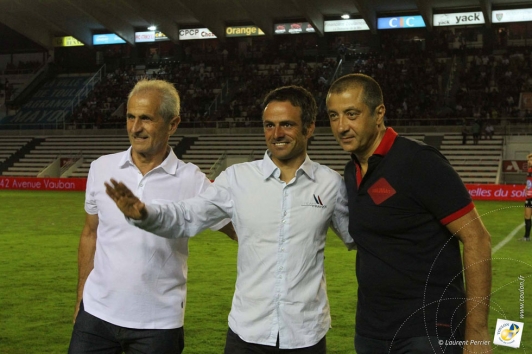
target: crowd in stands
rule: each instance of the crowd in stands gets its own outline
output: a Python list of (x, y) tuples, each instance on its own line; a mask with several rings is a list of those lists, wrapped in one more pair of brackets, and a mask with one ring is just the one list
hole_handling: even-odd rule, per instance
[(106, 77), (72, 113), (70, 127), (75, 128), (120, 128), (125, 126), (125, 106), (127, 94), (140, 78), (158, 78), (174, 83), (182, 98), (182, 125), (196, 127), (261, 126), (261, 100), (270, 89), (285, 85), (301, 85), (313, 93), (320, 108), (318, 125), (328, 125), (328, 119), (325, 110), (325, 98), (328, 87), (334, 78), (352, 72), (360, 72), (374, 77), (382, 86), (387, 110), (385, 119), (389, 125), (450, 124), (461, 124), (460, 118), (476, 120), (498, 124), (503, 116), (530, 122), (532, 113), (518, 109), (520, 92), (532, 90), (532, 54), (530, 49), (506, 50), (502, 54), (486, 53), (480, 49), (464, 50), (466, 46), (454, 48), (452, 43), (466, 43), (466, 35), (446, 30), (434, 32), (430, 45), (421, 40), (384, 33), (380, 38), (381, 50), (362, 50), (360, 44), (336, 43), (329, 56), (318, 56), (314, 43), (304, 40), (295, 42), (263, 41), (247, 46), (185, 46), (183, 61), (150, 57), (146, 65), (128, 65), (107, 73)]
[(476, 55), (462, 65), (459, 77), (459, 87), (455, 96), (456, 107), (455, 112), (458, 117), (472, 117), (476, 119), (485, 121), (490, 120), (495, 124), (499, 124), (502, 117), (508, 118), (512, 121), (521, 122), (531, 121), (532, 112), (519, 109), (520, 92), (532, 92), (532, 53), (529, 49), (519, 51), (509, 51), (503, 55), (485, 54)]

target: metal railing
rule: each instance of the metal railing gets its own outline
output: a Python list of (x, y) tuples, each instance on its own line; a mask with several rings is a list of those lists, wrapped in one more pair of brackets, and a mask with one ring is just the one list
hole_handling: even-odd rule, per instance
[(94, 88), (102, 79), (105, 74), (106, 68), (105, 63), (86, 83), (78, 92), (76, 96), (69, 102), (68, 106), (63, 111), (62, 115), (62, 119), (63, 129), (66, 129), (66, 117), (70, 114), (72, 114), (74, 110), (81, 102), (87, 98), (90, 93)]
[(220, 105), (223, 103), (224, 99), (228, 94), (229, 90), (229, 79), (226, 79), (224, 83), (221, 86), (221, 90), (216, 96), (213, 101), (208, 108), (207, 111), (208, 114), (211, 115), (213, 111), (219, 110), (218, 109), (218, 105)]
[(227, 157), (227, 153), (225, 150), (222, 154), (210, 168), (208, 172), (208, 176), (207, 176), (210, 180), (214, 180), (219, 173), (224, 167), (223, 165)]
[(342, 67), (343, 61), (344, 60), (340, 59), (336, 68), (333, 74), (330, 78), (328, 82), (330, 85), (334, 81), (340, 76), (342, 75)]
[(254, 161), (254, 156), (255, 150), (252, 150), (248, 156), (248, 161)]
[(61, 166), (60, 171), (60, 176), (61, 176), (72, 166), (80, 159), (84, 156), (81, 150), (79, 152), (73, 155), (70, 155), (61, 157), (61, 159), (66, 159), (66, 162)]

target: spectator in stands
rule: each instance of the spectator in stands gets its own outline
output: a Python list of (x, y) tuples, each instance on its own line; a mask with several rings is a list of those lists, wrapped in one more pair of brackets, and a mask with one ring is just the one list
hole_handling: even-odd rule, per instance
[(489, 121), (488, 121), (484, 130), (485, 130), (485, 135), (486, 139), (492, 139), (494, 134), (494, 128), (491, 122)]
[(290, 86), (272, 90), (263, 101), (263, 126), (268, 150), (262, 160), (234, 165), (225, 170), (201, 196), (181, 202), (164, 205), (144, 204), (131, 193), (124, 185), (113, 180), (107, 186), (107, 192), (127, 217), (138, 220), (130, 222), (146, 230), (171, 239), (192, 236), (225, 217), (231, 217), (239, 238), (238, 272), (225, 349), (225, 354), (270, 353), (290, 352), (320, 354), (326, 352), (326, 333), (331, 325), (323, 265), (323, 253), (327, 231), (330, 225), (349, 248), (354, 246), (348, 232), (347, 191), (339, 174), (310, 160), (306, 153), (307, 143), (314, 131), (317, 107), (312, 95), (302, 87)]
[(462, 145), (468, 144), (467, 143), (467, 138), (469, 134), (469, 127), (467, 126), (467, 122), (464, 121), (461, 132), (462, 136)]
[[(170, 137), (176, 130), (179, 123), (180, 99), (174, 86), (168, 82), (143, 80), (137, 83), (129, 95), (127, 109), (127, 129), (131, 144), (127, 151), (101, 157), (92, 163), (88, 178), (85, 203), (86, 219), (80, 240), (78, 255), (79, 276), (77, 298), (74, 317), (75, 322), (69, 349), (71, 354), (132, 352), (139, 353), (181, 353), (184, 346), (183, 326), (186, 285), (187, 239), (168, 240), (157, 237), (128, 224), (114, 204), (105, 194), (103, 182), (112, 177), (119, 178), (131, 188), (141, 194), (146, 201), (169, 200), (177, 201), (195, 196), (207, 188), (210, 182), (196, 166), (179, 161), (168, 143)], [(223, 231), (234, 238), (234, 232), (230, 224), (223, 227)]]
[(476, 145), (477, 145), (480, 138), (481, 128), (480, 121), (477, 119), (473, 121), (472, 130), (473, 144)]
[[(344, 174), (349, 199), (350, 233), (358, 246), (357, 259), (358, 297), (356, 320), (355, 348), (358, 354), (401, 353), (463, 352), (460, 346), (440, 345), (442, 339), (465, 340), (464, 353), (479, 352), (486, 353), (491, 351), (487, 324), (491, 283), (491, 253), (490, 236), (482, 223), (467, 191), (459, 177), (443, 155), (430, 146), (398, 136), (392, 128), (386, 128), (383, 123), (385, 108), (379, 84), (368, 75), (352, 74), (340, 78), (332, 84), (327, 97), (327, 107), (332, 130), (343, 149), (351, 153), (352, 161), (347, 163)], [(464, 290), (459, 240), (463, 242), (466, 290)], [(483, 345), (474, 346), (472, 340), (482, 341)], [(465, 337), (460, 327), (465, 321)]]
[(530, 241), (531, 224), (532, 210), (532, 152), (527, 157), (527, 177), (525, 189), (525, 199), (526, 197), (525, 205), (525, 211), (524, 215), (525, 223), (525, 232), (524, 236), (522, 240), (525, 241)]

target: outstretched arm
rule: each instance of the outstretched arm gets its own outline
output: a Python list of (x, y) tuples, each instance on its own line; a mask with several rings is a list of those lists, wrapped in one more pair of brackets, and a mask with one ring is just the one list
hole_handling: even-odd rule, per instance
[[(229, 194), (222, 188), (216, 188), (211, 184), (198, 196), (178, 202), (174, 202), (166, 204), (145, 204), (134, 195), (129, 188), (122, 183), (112, 179), (109, 183), (105, 183), (106, 192), (125, 216), (129, 219), (129, 223), (144, 230), (159, 236), (167, 238), (191, 237), (229, 217), (232, 209), (232, 205)], [(225, 233), (234, 240), (235, 236), (227, 226), (221, 231)]]
[(463, 255), (465, 272), (466, 294), (466, 308), (467, 312), (466, 321), (465, 339), (467, 344), (464, 348), (464, 353), (491, 353), (491, 339), (488, 332), (488, 321), (491, 287), (491, 241), (490, 236), (483, 224), (476, 210), (475, 208), (460, 218), (448, 224), (447, 227), (463, 244)]

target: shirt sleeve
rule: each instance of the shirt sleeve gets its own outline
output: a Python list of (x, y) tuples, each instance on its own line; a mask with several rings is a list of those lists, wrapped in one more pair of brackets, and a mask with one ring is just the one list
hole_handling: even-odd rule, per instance
[[(206, 175), (197, 168), (196, 175), (197, 173), (196, 179), (200, 181), (198, 194), (199, 194), (204, 191), (211, 185), (211, 181), (208, 179)], [(231, 220), (226, 218), (220, 221), (214, 225), (209, 227), (209, 229), (213, 231), (217, 231), (229, 223)]]
[(90, 167), (87, 179), (85, 197), (85, 210), (88, 214), (93, 215), (98, 214), (98, 210), (95, 193), (96, 193), (95, 188), (94, 173), (95, 175), (95, 164), (91, 162), (91, 167)]
[(331, 222), (331, 227), (336, 234), (344, 243), (349, 250), (356, 249), (356, 245), (353, 239), (349, 233), (349, 215), (347, 193), (346, 187), (344, 182), (342, 178), (338, 178), (338, 184), (336, 200)]
[(409, 167), (411, 170), (408, 174), (413, 177), (410, 182), (412, 183), (411, 188), (417, 200), (438, 220), (445, 225), (461, 217), (474, 208), (471, 198), (461, 179), (457, 173), (446, 158), (434, 148), (426, 146), (412, 156), (411, 162)]
[(227, 218), (231, 218), (233, 212), (231, 196), (227, 187), (227, 179), (223, 171), (214, 184), (209, 184), (205, 190), (197, 196), (183, 201), (166, 204), (145, 204), (149, 215), (145, 220), (134, 220), (128, 219), (129, 223), (138, 227), (144, 230), (166, 238), (192, 237), (197, 234)]

